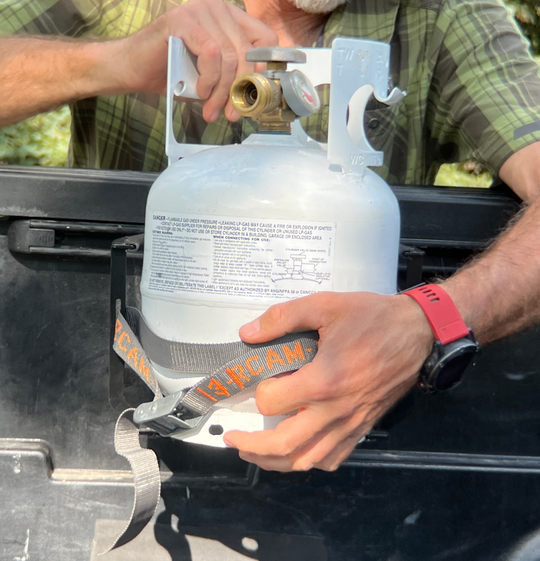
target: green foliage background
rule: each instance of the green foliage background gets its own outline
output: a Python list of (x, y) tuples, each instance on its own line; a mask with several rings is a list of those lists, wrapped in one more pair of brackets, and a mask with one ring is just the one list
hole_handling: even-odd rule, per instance
[(529, 40), (531, 44), (531, 49), (534, 55), (540, 55), (540, 1), (534, 0), (506, 0), (507, 5), (513, 9), (515, 17), (523, 33)]
[(34, 165), (58, 167), (66, 167), (70, 135), (71, 115), (68, 107), (63, 107), (55, 111), (38, 115), (20, 123), (0, 129), (0, 164), (22, 165), (29, 166)]
[[(55, 111), (33, 117), (27, 120), (0, 130), (0, 164), (53, 166), (58, 167), (66, 166), (69, 143), (69, 133), (71, 122), (70, 112), (66, 106)], [(540, 57), (540, 0), (506, 0), (524, 34), (530, 41), (533, 54)], [(467, 163), (446, 165), (442, 167), (436, 181), (437, 185), (484, 187), (489, 186), (492, 180), (491, 176), (479, 167)]]

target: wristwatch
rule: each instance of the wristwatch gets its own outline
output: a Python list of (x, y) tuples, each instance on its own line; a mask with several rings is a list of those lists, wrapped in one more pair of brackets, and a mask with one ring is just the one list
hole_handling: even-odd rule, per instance
[(413, 299), (421, 306), (429, 322), (436, 340), (430, 354), (424, 363), (420, 371), (417, 386), (424, 391), (430, 393), (450, 389), (459, 383), (468, 367), (473, 363), (479, 347), (472, 332), (466, 325), (448, 293), (440, 285), (424, 284), (402, 292)]

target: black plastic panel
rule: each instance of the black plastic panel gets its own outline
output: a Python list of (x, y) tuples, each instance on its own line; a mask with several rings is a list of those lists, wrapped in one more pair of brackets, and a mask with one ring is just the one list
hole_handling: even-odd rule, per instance
[[(0, 166), (0, 215), (23, 217), (144, 224), (145, 206), (148, 192), (157, 174), (135, 172), (63, 169), (35, 169)], [(501, 229), (518, 207), (517, 199), (508, 188), (485, 189), (430, 187), (393, 186), (402, 214), (402, 238), (412, 244), (419, 243), (431, 245), (469, 248), (482, 246)]]

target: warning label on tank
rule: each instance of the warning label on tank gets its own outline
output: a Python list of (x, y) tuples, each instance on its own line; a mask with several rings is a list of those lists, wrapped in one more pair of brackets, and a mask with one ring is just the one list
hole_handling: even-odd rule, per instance
[(166, 294), (205, 300), (236, 301), (250, 299), (262, 302), (286, 300), (325, 290), (332, 290), (332, 280), (336, 223), (242, 218), (180, 214), (176, 213), (154, 213), (152, 223), (151, 259), (149, 281), (149, 290), (157, 294)]

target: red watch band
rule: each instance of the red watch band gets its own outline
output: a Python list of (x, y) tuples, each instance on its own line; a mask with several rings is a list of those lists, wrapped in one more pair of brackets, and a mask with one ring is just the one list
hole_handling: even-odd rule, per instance
[(469, 335), (469, 331), (459, 312), (448, 294), (440, 285), (428, 284), (403, 292), (415, 300), (422, 308), (429, 322), (435, 337), (444, 345)]

